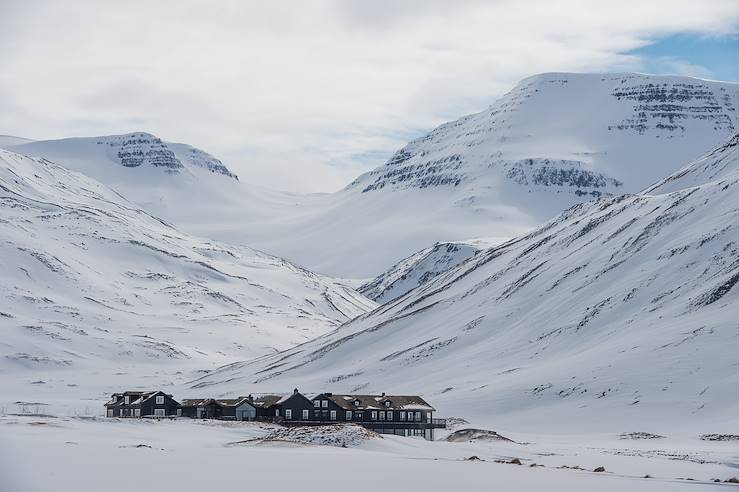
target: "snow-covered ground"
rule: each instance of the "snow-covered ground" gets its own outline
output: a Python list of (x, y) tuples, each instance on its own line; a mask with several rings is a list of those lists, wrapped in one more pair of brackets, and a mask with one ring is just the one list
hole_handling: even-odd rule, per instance
[[(635, 440), (608, 433), (571, 435), (506, 433), (504, 429), (497, 430), (514, 441), (444, 442), (392, 436), (352, 439), (346, 448), (330, 445), (326, 430), (312, 429), (305, 432), (316, 435), (315, 444), (272, 439), (275, 428), (265, 424), (212, 422), (185, 420), (169, 421), (1, 416), (0, 421), (0, 490), (11, 492), (45, 492), (49, 490), (109, 491), (113, 492), (137, 489), (172, 490), (195, 490), (248, 488), (315, 491), (324, 490), (332, 484), (356, 491), (372, 491), (382, 488), (413, 491), (478, 490), (520, 491), (563, 490), (576, 492), (637, 490), (656, 491), (734, 490), (736, 485), (720, 482), (736, 476), (739, 465), (735, 442), (704, 441), (693, 435), (669, 435), (659, 439)], [(335, 433), (346, 436), (347, 431), (339, 428)], [(601, 466), (605, 471), (592, 471)]]
[(187, 145), (167, 143), (145, 133), (117, 136), (33, 142), (15, 146), (13, 150), (49, 158), (109, 185), (143, 208), (189, 232), (234, 244), (246, 244), (287, 258), (320, 273), (347, 278), (373, 278), (412, 253), (440, 242), (491, 236), (497, 243), (529, 231), (564, 209), (597, 196), (636, 192), (671, 173), (738, 130), (739, 85), (684, 77), (635, 74), (592, 74), (548, 73), (526, 78), (484, 111), (444, 124), (403, 147), (385, 164), (361, 176), (337, 193), (308, 195), (274, 192), (249, 185), (249, 176), (231, 177), (228, 167), (210, 155)]

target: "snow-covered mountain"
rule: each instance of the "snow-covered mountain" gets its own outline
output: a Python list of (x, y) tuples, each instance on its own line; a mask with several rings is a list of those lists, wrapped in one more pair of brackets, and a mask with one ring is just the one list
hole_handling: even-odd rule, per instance
[(572, 207), (529, 234), (481, 252), (468, 261), (383, 306), (301, 346), (254, 361), (229, 365), (191, 385), (215, 384), (220, 390), (299, 387), (307, 390), (420, 392), (431, 398), (441, 413), (469, 416), (501, 426), (532, 429), (578, 430), (653, 429), (698, 425), (730, 428), (739, 424), (739, 361), (739, 134), (685, 168), (639, 194), (601, 198)]
[[(435, 243), (486, 236), (499, 242), (529, 231), (563, 209), (591, 198), (636, 192), (667, 175), (739, 130), (739, 84), (707, 81), (686, 77), (633, 74), (588, 74), (550, 73), (528, 77), (484, 111), (444, 124), (403, 147), (382, 166), (363, 175), (342, 190), (332, 194), (304, 195), (272, 192), (238, 182), (225, 172), (202, 172), (184, 150), (146, 134), (37, 142), (13, 147), (17, 151), (50, 158), (108, 184), (144, 208), (192, 233), (232, 243), (243, 243), (290, 259), (315, 271), (345, 278), (373, 278), (411, 254)], [(120, 164), (140, 163), (151, 151), (156, 158), (133, 169)], [(171, 163), (160, 146), (175, 156), (188, 172)], [(124, 142), (133, 140), (134, 152), (121, 154)]]
[(164, 383), (163, 371), (171, 374), (215, 367), (225, 362), (262, 355), (303, 342), (373, 308), (375, 304), (348, 287), (277, 258), (246, 247), (235, 247), (187, 235), (122, 198), (119, 194), (89, 178), (47, 161), (0, 150), (0, 323), (3, 335), (0, 345), (0, 376), (7, 397), (17, 397), (10, 384), (28, 385), (26, 378), (77, 381), (87, 378), (87, 391), (95, 387), (90, 374), (99, 374), (103, 384), (116, 386), (115, 373), (128, 374), (125, 384), (132, 385), (159, 374), (155, 384)]
[(444, 243), (437, 243), (430, 247), (416, 252), (392, 266), (388, 271), (383, 273), (371, 281), (360, 286), (357, 290), (366, 296), (380, 303), (388, 302), (425, 283), (444, 272), (459, 265), (476, 254), (481, 250), (481, 246), (472, 243), (458, 242), (446, 242)]

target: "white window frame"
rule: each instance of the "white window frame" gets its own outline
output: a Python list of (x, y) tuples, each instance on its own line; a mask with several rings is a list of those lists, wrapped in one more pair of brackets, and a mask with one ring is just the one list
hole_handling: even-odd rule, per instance
[(371, 419), (372, 421), (376, 421), (377, 419), (377, 411), (371, 411)]
[(353, 416), (352, 417), (352, 412), (351, 410), (347, 410), (345, 416), (347, 421), (351, 421)]
[(385, 401), (385, 407), (390, 407), (391, 403), (389, 400), (387, 401)]
[(399, 420), (401, 421), (405, 421), (406, 419), (406, 412), (404, 411), (400, 411), (399, 414)]
[(183, 409), (179, 408), (177, 409), (176, 410), (176, 415), (178, 416), (182, 416), (182, 410)]
[(322, 400), (321, 402), (322, 408), (328, 408), (328, 400)]
[(360, 401), (358, 400), (354, 400), (353, 404), (355, 405), (353, 406), (358, 406), (360, 405)]
[(385, 411), (380, 411), (379, 414), (379, 420), (381, 421), (385, 421)]
[(124, 404), (129, 405), (130, 403), (130, 396), (125, 396), (124, 399)]
[(158, 395), (154, 398), (156, 398), (155, 404), (159, 405), (163, 405), (165, 403), (165, 399), (164, 395)]
[(107, 417), (112, 417), (113, 415), (113, 411), (112, 409), (108, 409), (107, 412)]
[(336, 410), (330, 410), (330, 420), (337, 420), (337, 414)]
[(280, 416), (280, 410), (281, 409), (277, 408), (275, 410), (275, 416), (278, 417)]
[(162, 417), (166, 416), (166, 414), (165, 409), (154, 409), (154, 416), (157, 417)]
[(305, 409), (303, 410), (302, 411), (302, 419), (305, 420), (309, 420), (309, 410)]
[(420, 422), (421, 420), (421, 416), (422, 416), (420, 411), (416, 411), (415, 414), (415, 420), (416, 422)]
[(141, 417), (141, 410), (140, 408), (136, 408), (135, 410), (134, 408), (134, 417)]
[(292, 420), (292, 409), (285, 409), (285, 419), (290, 420)]
[(314, 408), (320, 408), (320, 400), (314, 400), (314, 402), (313, 400)]
[(393, 419), (393, 411), (390, 410), (386, 412), (388, 421), (392, 421)]

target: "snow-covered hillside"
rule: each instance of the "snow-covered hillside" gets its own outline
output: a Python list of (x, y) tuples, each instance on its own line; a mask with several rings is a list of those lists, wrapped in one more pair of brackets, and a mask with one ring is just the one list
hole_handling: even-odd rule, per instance
[(437, 243), (430, 247), (417, 252), (395, 264), (388, 271), (356, 289), (361, 293), (377, 302), (382, 303), (388, 302), (425, 283), (444, 272), (459, 265), (479, 252), (481, 247), (472, 243), (456, 242), (448, 242), (444, 243)]
[(189, 236), (142, 210), (98, 182), (42, 159), (33, 159), (7, 151), (0, 151), (0, 323), (3, 335), (0, 345), (0, 377), (5, 397), (18, 399), (30, 381), (63, 381), (83, 385), (88, 394), (101, 384), (112, 388), (120, 384), (162, 384), (172, 379), (164, 375), (211, 368), (226, 362), (265, 354), (309, 340), (374, 307), (374, 303), (347, 287), (275, 257), (244, 247), (234, 247)]
[(602, 198), (572, 207), (531, 233), (485, 251), (400, 298), (327, 334), (293, 349), (258, 360), (227, 366), (194, 384), (216, 384), (220, 390), (299, 387), (307, 391), (327, 390), (355, 392), (423, 393), (443, 414), (470, 417), (508, 428), (545, 429), (555, 424), (558, 431), (638, 428), (653, 431), (668, 428), (732, 428), (739, 424), (739, 323), (739, 136), (735, 136), (685, 169), (640, 194)]
[(363, 175), (341, 191), (332, 194), (306, 195), (273, 192), (230, 179), (225, 166), (205, 164), (214, 171), (206, 173), (186, 147), (167, 143), (134, 145), (133, 161), (124, 153), (125, 161), (135, 163), (162, 144), (185, 168), (142, 164), (134, 168), (121, 166), (121, 139), (157, 141), (147, 134), (38, 142), (13, 147), (16, 151), (47, 157), (102, 181), (149, 211), (194, 234), (234, 243), (246, 244), (290, 259), (315, 271), (344, 278), (373, 278), (410, 254), (437, 243), (481, 237), (502, 241), (529, 231), (566, 207), (600, 196), (636, 192), (671, 173), (739, 130), (739, 85), (684, 77), (631, 74), (590, 74), (550, 73), (528, 77), (484, 111), (444, 124), (400, 149), (385, 165)]

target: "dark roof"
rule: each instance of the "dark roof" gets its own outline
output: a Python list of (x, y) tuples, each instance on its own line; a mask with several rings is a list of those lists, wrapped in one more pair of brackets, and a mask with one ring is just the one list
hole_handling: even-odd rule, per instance
[(217, 399), (216, 401), (220, 404), (226, 406), (238, 406), (246, 402), (254, 406), (254, 404), (250, 401), (248, 397), (239, 397), (234, 399)]
[(276, 404), (282, 400), (284, 395), (277, 395), (272, 394), (268, 395), (261, 395), (253, 398), (252, 403), (255, 407), (267, 408)]
[(214, 401), (214, 400), (210, 398), (204, 398), (206, 399), (199, 398), (201, 399), (183, 399), (181, 402), (181, 406), (202, 406)]
[[(434, 411), (435, 409), (430, 405), (420, 396), (396, 395), (341, 395), (333, 394), (328, 398), (339, 406), (347, 410), (421, 410)], [(359, 406), (353, 403), (357, 400), (359, 401)], [(390, 401), (390, 405), (386, 406), (386, 401)]]
[[(168, 397), (173, 399), (173, 396), (171, 394), (167, 394), (160, 390), (154, 391), (126, 391), (122, 393), (115, 393), (111, 395), (116, 397), (121, 396), (125, 397), (126, 396), (132, 397), (130, 401), (129, 405), (137, 405), (157, 394), (161, 393)], [(103, 406), (109, 407), (121, 405), (125, 405), (125, 399), (120, 399), (115, 402), (108, 402)]]

